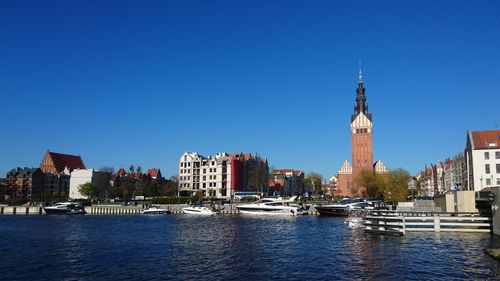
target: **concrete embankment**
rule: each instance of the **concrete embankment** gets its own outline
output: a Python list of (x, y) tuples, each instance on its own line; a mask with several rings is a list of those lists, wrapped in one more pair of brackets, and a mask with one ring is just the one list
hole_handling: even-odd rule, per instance
[(4, 215), (2, 214), (9, 215), (35, 215), (44, 214), (43, 208), (35, 206), (0, 206), (0, 215)]
[[(131, 206), (109, 205), (95, 205), (91, 206), (86, 206), (85, 209), (87, 215), (135, 215), (142, 214), (142, 211), (148, 206)], [(45, 215), (45, 212), (42, 207), (36, 206), (0, 206), (0, 215)], [(239, 212), (235, 205), (226, 205), (222, 206), (217, 206), (216, 208), (221, 215), (237, 215)], [(185, 204), (171, 204), (169, 205), (159, 205), (161, 208), (170, 210), (174, 214), (183, 214), (182, 208), (189, 206)], [(317, 211), (312, 208), (304, 215), (318, 215)]]

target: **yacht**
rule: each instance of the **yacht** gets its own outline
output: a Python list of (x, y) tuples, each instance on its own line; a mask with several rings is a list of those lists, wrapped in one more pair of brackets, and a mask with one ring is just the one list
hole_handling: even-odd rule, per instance
[(86, 213), (84, 207), (81, 203), (69, 202), (61, 202), (53, 205), (44, 207), (44, 211), (48, 214), (84, 214)]
[(190, 207), (186, 207), (182, 208), (183, 213), (186, 214), (205, 215), (213, 215), (217, 213), (207, 207), (203, 206), (188, 206)]
[(294, 201), (296, 197), (292, 197), (291, 199), (285, 200), (281, 198), (264, 198), (257, 201), (253, 203), (248, 204), (244, 204), (236, 206), (240, 213), (243, 214), (269, 215), (297, 215), (302, 214), (303, 211), (301, 207), (289, 205)]
[(368, 200), (360, 198), (345, 198), (337, 204), (316, 206), (315, 208), (321, 216), (343, 217), (354, 216), (364, 216), (368, 214), (371, 210), (380, 209), (384, 208), (384, 204), (377, 200)]
[(150, 205), (148, 209), (143, 210), (142, 214), (171, 214), (171, 211), (167, 209), (164, 209), (159, 206), (154, 205)]

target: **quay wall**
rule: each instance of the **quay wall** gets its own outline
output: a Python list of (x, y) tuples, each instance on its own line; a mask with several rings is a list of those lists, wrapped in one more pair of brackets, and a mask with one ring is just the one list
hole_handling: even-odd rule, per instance
[[(87, 215), (135, 215), (142, 214), (142, 212), (147, 206), (140, 205), (138, 206), (103, 205), (94, 205), (92, 206), (86, 206), (85, 209)], [(0, 206), (0, 215), (44, 215), (46, 214), (42, 207), (36, 206)], [(230, 205), (216, 206), (220, 214), (225, 215), (233, 215), (240, 214), (235, 204)], [(182, 208), (189, 206), (186, 204), (163, 204), (159, 205), (161, 208), (170, 210), (174, 214), (183, 214)], [(310, 215), (320, 215), (313, 207), (305, 214)]]

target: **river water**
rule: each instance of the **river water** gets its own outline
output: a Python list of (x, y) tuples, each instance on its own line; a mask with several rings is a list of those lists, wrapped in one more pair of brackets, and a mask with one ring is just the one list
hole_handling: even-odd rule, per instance
[(498, 280), (500, 276), (500, 263), (485, 254), (484, 249), (491, 246), (500, 247), (500, 238), (487, 234), (429, 233), (409, 234), (403, 237), (368, 234), (361, 229), (348, 224), (342, 219), (311, 216), (286, 218), (280, 217), (213, 216), (203, 217), (183, 215), (149, 216), (87, 216), (0, 216), (0, 280), (201, 280), (354, 280), (442, 280), (475, 279)]

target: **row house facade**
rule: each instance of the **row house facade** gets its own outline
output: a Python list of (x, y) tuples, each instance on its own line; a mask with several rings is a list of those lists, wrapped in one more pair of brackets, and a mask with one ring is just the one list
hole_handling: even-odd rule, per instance
[(219, 153), (213, 156), (205, 157), (195, 152), (186, 152), (180, 157), (179, 164), (179, 173), (178, 196), (191, 196), (200, 195), (204, 197), (211, 197), (227, 199), (233, 199), (235, 191), (252, 191), (267, 192), (268, 185), (267, 181), (268, 175), (268, 168), (267, 159), (263, 159), (255, 155), (241, 153), (237, 154)]
[(500, 130), (486, 130), (482, 131), (467, 131), (466, 145), (464, 153), (460, 153), (453, 157), (432, 165), (416, 175), (414, 186), (423, 196), (432, 196), (455, 190), (480, 191), (485, 188), (500, 186)]
[(291, 196), (304, 193), (304, 180), (305, 176), (303, 170), (287, 169), (276, 169), (271, 172), (269, 179), (269, 193), (273, 195)]

